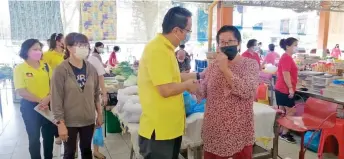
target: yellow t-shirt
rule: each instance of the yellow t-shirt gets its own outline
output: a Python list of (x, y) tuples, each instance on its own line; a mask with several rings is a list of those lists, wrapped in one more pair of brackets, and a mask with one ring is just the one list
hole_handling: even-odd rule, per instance
[(138, 89), (142, 111), (140, 122), (139, 134), (144, 137), (150, 139), (154, 130), (156, 140), (167, 140), (176, 138), (184, 134), (185, 126), (185, 111), (183, 98), (182, 94), (166, 98), (162, 97), (158, 91), (157, 86), (170, 83), (181, 83), (181, 78), (177, 61), (174, 52), (175, 48), (168, 39), (165, 38), (162, 34), (158, 34), (157, 37), (148, 43), (145, 48), (141, 58), (138, 73)]
[(38, 98), (42, 98), (46, 97), (49, 93), (50, 89), (50, 79), (52, 75), (52, 71), (49, 65), (46, 66), (49, 68), (49, 72), (48, 72), (44, 63), (42, 61), (40, 64), (40, 68), (36, 69), (32, 67), (25, 62), (23, 62), (15, 67), (14, 74), (14, 85), (16, 90), (19, 89), (25, 88), (29, 92), (38, 97)]
[(54, 50), (49, 50), (43, 54), (43, 61), (44, 61), (53, 69), (51, 70), (55, 70), (56, 67), (64, 61), (64, 54), (62, 53), (60, 53)]

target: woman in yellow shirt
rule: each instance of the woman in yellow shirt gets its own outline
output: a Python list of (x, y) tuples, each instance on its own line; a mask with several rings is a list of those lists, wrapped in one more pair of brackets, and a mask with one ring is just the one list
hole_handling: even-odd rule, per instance
[(20, 108), (26, 129), (29, 140), (29, 151), (32, 159), (41, 159), (40, 150), (41, 145), (40, 140), (40, 130), (43, 138), (44, 159), (53, 159), (53, 151), (54, 135), (57, 131), (57, 127), (51, 122), (35, 111), (33, 107), (39, 106), (39, 109), (44, 110), (49, 109), (50, 97), (50, 79), (52, 75), (52, 71), (48, 64), (45, 63), (40, 60), (42, 56), (42, 44), (36, 39), (27, 39), (21, 46), (19, 57), (26, 61), (16, 66), (14, 72), (14, 83), (16, 91), (22, 98), (20, 104)]
[(55, 70), (56, 66), (58, 66), (64, 59), (64, 38), (63, 34), (59, 33), (60, 34), (55, 33), (51, 35), (49, 43), (49, 50), (43, 54), (43, 60), (51, 66), (52, 70)]

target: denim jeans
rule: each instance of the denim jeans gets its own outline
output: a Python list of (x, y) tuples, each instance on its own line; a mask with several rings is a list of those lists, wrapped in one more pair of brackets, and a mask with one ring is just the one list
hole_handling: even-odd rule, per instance
[(41, 155), (40, 150), (41, 146), (40, 139), (40, 135), (42, 132), (43, 142), (44, 159), (52, 159), (53, 157), (53, 153), (54, 135), (57, 131), (57, 127), (51, 122), (34, 110), (34, 107), (39, 104), (37, 103), (28, 101), (24, 99), (21, 100), (21, 104), (20, 111), (21, 111), (29, 141), (29, 150), (31, 157), (31, 159), (41, 159)]

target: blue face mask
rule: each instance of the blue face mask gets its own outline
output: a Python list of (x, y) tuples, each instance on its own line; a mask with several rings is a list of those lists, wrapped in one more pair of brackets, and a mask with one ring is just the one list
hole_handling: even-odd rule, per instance
[(185, 39), (180, 42), (180, 45), (184, 45), (190, 40), (191, 34), (189, 31), (186, 35)]

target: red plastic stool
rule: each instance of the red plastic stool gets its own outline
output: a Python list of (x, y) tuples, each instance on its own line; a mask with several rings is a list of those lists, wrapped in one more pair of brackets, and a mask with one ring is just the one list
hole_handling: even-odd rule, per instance
[[(338, 155), (338, 159), (344, 159), (344, 119), (340, 119), (338, 118), (337, 117), (335, 126), (332, 128), (326, 129), (322, 129), (322, 131), (318, 149), (318, 155), (319, 159), (322, 159), (323, 155), (323, 151), (325, 146), (326, 139), (331, 136), (334, 136), (338, 142), (338, 150), (339, 154)], [(330, 143), (332, 144), (327, 146), (332, 147), (331, 145), (335, 144), (334, 143)]]

